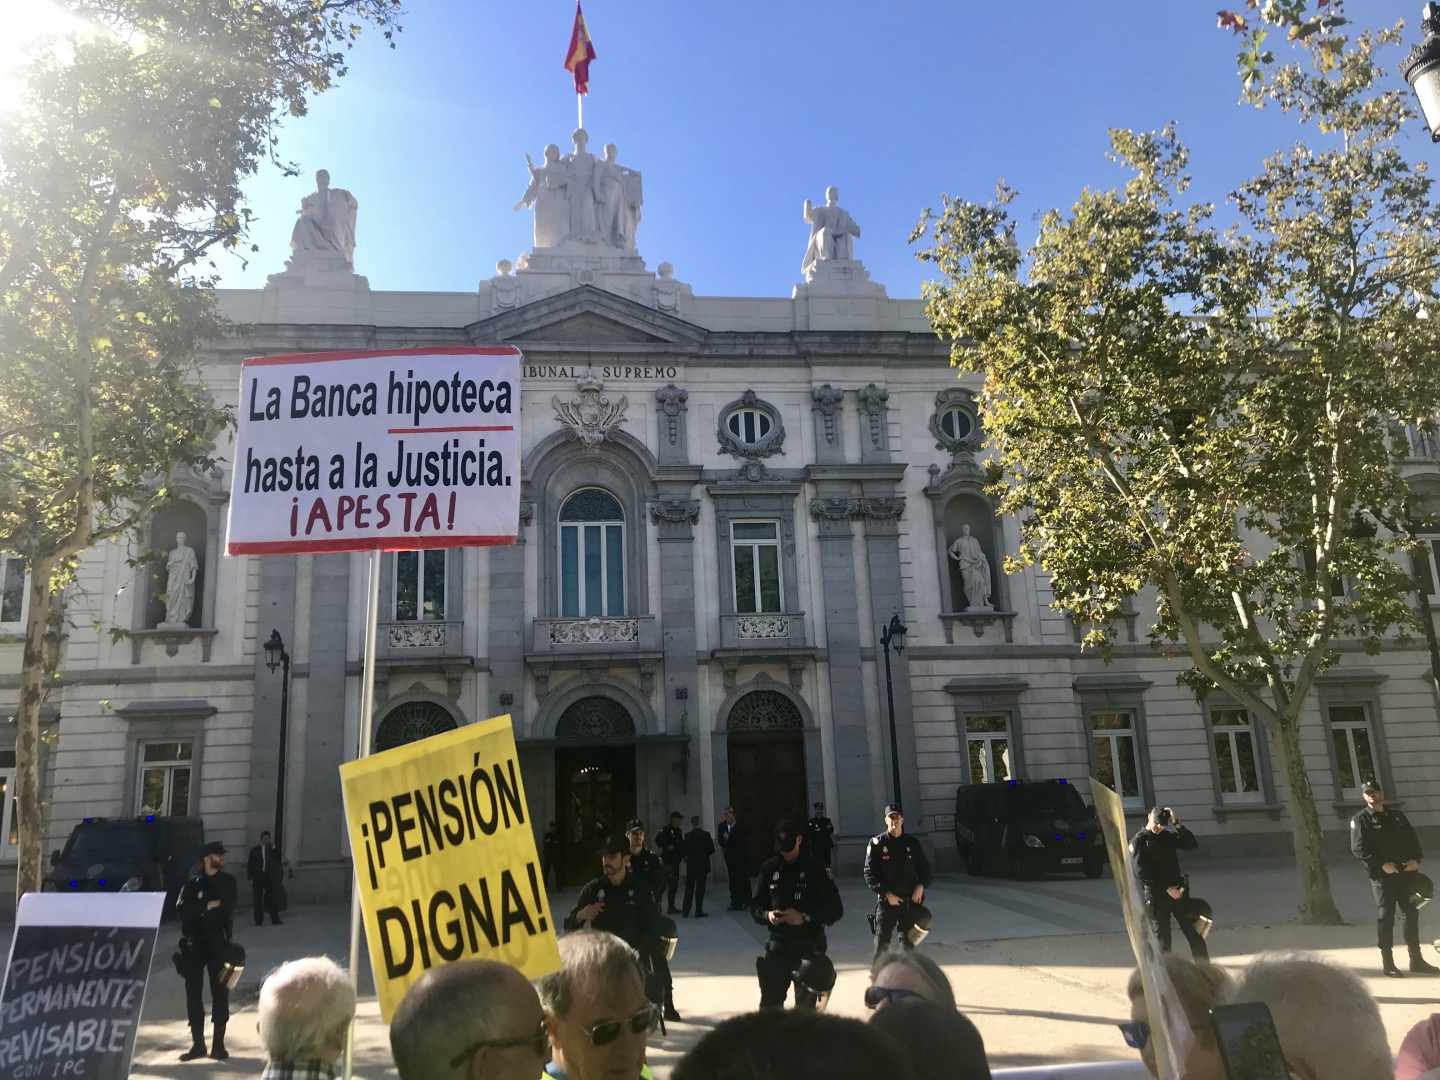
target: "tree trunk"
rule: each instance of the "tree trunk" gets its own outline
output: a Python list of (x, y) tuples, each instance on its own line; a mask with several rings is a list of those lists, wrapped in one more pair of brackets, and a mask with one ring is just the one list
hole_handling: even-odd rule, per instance
[(44, 689), (46, 641), (51, 605), (52, 559), (30, 561), (30, 593), (16, 731), (16, 808), (18, 819), (18, 836), (16, 898), (41, 889), (43, 877), (44, 818), (40, 788), (40, 710)]
[(1302, 897), (1298, 911), (1302, 923), (1321, 925), (1339, 925), (1344, 923), (1331, 894), (1329, 876), (1323, 849), (1323, 834), (1311, 786), (1301, 750), (1297, 720), (1277, 716), (1270, 724), (1271, 745), (1284, 768), (1288, 784), (1296, 868)]

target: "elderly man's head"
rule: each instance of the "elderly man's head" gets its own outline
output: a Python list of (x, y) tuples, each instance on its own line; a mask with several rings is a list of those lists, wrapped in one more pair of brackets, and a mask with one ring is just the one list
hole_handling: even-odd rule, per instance
[(822, 1077), (828, 1080), (914, 1080), (916, 1074), (907, 1056), (894, 1040), (876, 1027), (851, 1018), (807, 1010), (768, 1010), (727, 1019), (704, 1036), (672, 1071), (673, 1080), (772, 1080), (777, 1077)]
[(550, 1052), (538, 995), (521, 973), (509, 965), (492, 961), (464, 960), (429, 969), (406, 993), (390, 1023), (390, 1041), (393, 1059), (402, 1080), (533, 1080), (541, 1074)]
[(1261, 955), (1242, 971), (1230, 1000), (1237, 1002), (1262, 1002), (1270, 1008), (1283, 1052), (1294, 1074), (1302, 1080), (1352, 1080), (1357, 1077), (1391, 1077), (1392, 1060), (1378, 1006), (1360, 978), (1353, 973), (1307, 953)]
[(257, 1009), (260, 1035), (269, 1061), (279, 1064), (298, 1064), (317, 1061), (328, 1065), (334, 1062), (343, 1050), (348, 1029), (355, 1012), (356, 994), (354, 985), (345, 971), (327, 957), (308, 957), (283, 963), (268, 975), (260, 990)]
[[(1225, 1002), (1233, 990), (1233, 981), (1224, 970), (1208, 963), (1199, 963), (1167, 953), (1163, 959), (1166, 970), (1195, 1039), (1184, 1064), (1186, 1080), (1225, 1080), (1225, 1071), (1209, 1018), (1209, 1010), (1216, 1005)], [(1158, 1075), (1154, 1041), (1148, 1035), (1155, 1022), (1148, 1015), (1140, 972), (1137, 968), (1131, 973), (1127, 989), (1131, 1004), (1132, 1032), (1145, 1031), (1139, 1050), (1143, 1061), (1152, 1076)]]
[(572, 1080), (636, 1080), (645, 1063), (648, 1037), (658, 1017), (647, 996), (637, 953), (618, 937), (605, 932), (585, 931), (566, 935), (559, 942), (561, 969), (541, 979), (539, 989), (552, 1042), (555, 1064)]

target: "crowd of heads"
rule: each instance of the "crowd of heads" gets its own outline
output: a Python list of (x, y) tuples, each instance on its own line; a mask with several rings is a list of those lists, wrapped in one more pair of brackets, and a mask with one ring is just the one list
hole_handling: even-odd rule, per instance
[[(503, 963), (467, 959), (430, 970), (408, 990), (390, 1023), (390, 1048), (400, 1080), (542, 1080), (547, 1072), (573, 1080), (638, 1080), (645, 1067), (648, 1041), (659, 1020), (659, 1009), (648, 999), (639, 955), (619, 938), (598, 930), (566, 934), (559, 942), (561, 967), (532, 986), (517, 970)], [(936, 962), (921, 952), (896, 949), (876, 959), (864, 997), (869, 1022), (810, 1010), (770, 1010), (730, 1018), (706, 1034), (674, 1068), (674, 1080), (767, 1080), (772, 1077), (910, 1080), (987, 1080), (991, 1076), (980, 1031), (958, 1008), (950, 981)], [(1167, 954), (1163, 965), (1193, 1039), (1182, 1057), (1185, 1080), (1224, 1080), (1227, 1075), (1210, 1010), (1233, 1002), (1267, 1006), (1292, 1079), (1352, 1080), (1356, 1077), (1440, 1080), (1440, 1013), (1415, 1026), (1393, 1059), (1377, 1004), (1357, 974), (1311, 954), (1281, 953), (1260, 956), (1235, 972)], [(355, 1011), (356, 989), (346, 973), (326, 957), (313, 957), (284, 963), (266, 978), (258, 1000), (258, 1027), (269, 1063), (297, 1068), (331, 1064), (340, 1056)], [(1131, 1019), (1120, 1030), (1153, 1075), (1158, 1075), (1154, 1036), (1138, 969), (1128, 979)]]

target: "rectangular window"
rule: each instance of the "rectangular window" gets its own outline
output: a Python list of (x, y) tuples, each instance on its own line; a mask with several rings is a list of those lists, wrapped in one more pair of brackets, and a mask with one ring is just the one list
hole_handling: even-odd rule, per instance
[(761, 613), (779, 613), (783, 612), (778, 522), (773, 521), (736, 521), (731, 523), (731, 538), (734, 569), (735, 611), (740, 614)]
[(1212, 744), (1218, 768), (1221, 802), (1226, 804), (1263, 802), (1258, 768), (1255, 729), (1247, 710), (1236, 708), (1214, 709), (1211, 714)]
[(969, 715), (964, 718), (967, 758), (971, 783), (990, 783), (1011, 780), (1013, 776), (1011, 764), (1008, 715), (1002, 713)]
[(1378, 776), (1373, 749), (1373, 736), (1365, 706), (1331, 706), (1328, 711), (1337, 772), (1336, 780), (1343, 800), (1359, 800), (1360, 788), (1367, 778)]
[(1440, 602), (1440, 536), (1420, 536), (1419, 540), (1423, 546), (1418, 558), (1421, 581), (1425, 585), (1427, 596), (1433, 601)]
[(14, 751), (0, 751), (0, 862), (13, 862), (16, 858), (16, 850), (18, 846), (18, 824), (17, 801), (15, 791), (15, 771), (16, 759)]
[(1089, 715), (1096, 777), (1117, 793), (1127, 809), (1143, 809), (1143, 796), (1140, 780), (1140, 767), (1134, 713), (1129, 710), (1092, 711)]
[(18, 632), (23, 631), (28, 609), (28, 580), (24, 560), (14, 556), (0, 555), (0, 626)]
[(141, 815), (186, 816), (190, 814), (193, 771), (193, 744), (191, 740), (173, 740), (141, 743), (140, 750), (137, 808), (136, 812)]
[(625, 612), (624, 576), (625, 566), (624, 528), (622, 523), (562, 523), (560, 529), (560, 615), (566, 617), (624, 616)]
[(419, 621), (443, 621), (445, 617), (445, 551), (440, 549), (419, 551), (401, 551), (394, 554), (394, 620), (398, 622)]

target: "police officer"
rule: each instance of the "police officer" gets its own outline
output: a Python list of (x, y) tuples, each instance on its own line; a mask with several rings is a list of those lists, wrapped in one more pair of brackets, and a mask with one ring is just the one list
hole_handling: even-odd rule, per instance
[(813, 858), (829, 872), (832, 866), (834, 825), (825, 814), (824, 802), (815, 802), (814, 807), (814, 815), (806, 824), (807, 847)]
[(864, 864), (865, 885), (878, 895), (877, 906), (871, 917), (875, 934), (874, 954), (876, 958), (887, 948), (898, 928), (903, 948), (913, 948), (906, 934), (914, 924), (912, 905), (920, 905), (931, 880), (931, 868), (923, 848), (915, 837), (904, 834), (904, 818), (902, 809), (897, 803), (885, 806), (885, 831), (871, 838), (867, 846)]
[(187, 1016), (192, 1035), (192, 1046), (179, 1060), (190, 1061), (205, 1056), (203, 984), (207, 974), (210, 988), (214, 1034), (209, 1056), (218, 1060), (228, 1059), (224, 1038), (228, 1017), (228, 988), (220, 979), (225, 950), (230, 943), (238, 890), (235, 878), (223, 870), (226, 851), (219, 841), (207, 843), (202, 850), (201, 871), (183, 885), (177, 897), (176, 905), (181, 927), (180, 961), (185, 981)]
[(1395, 907), (1400, 906), (1404, 917), (1404, 937), (1409, 953), (1409, 968), (1412, 973), (1434, 975), (1440, 971), (1422, 958), (1419, 941), (1419, 913), (1414, 900), (1414, 885), (1422, 857), (1421, 845), (1414, 829), (1402, 811), (1386, 806), (1384, 793), (1375, 780), (1371, 778), (1364, 783), (1362, 794), (1366, 807), (1354, 815), (1350, 822), (1351, 853), (1366, 866), (1378, 911), (1378, 944), (1382, 954), (1384, 974), (1391, 977), (1403, 977), (1392, 958)]
[(675, 902), (680, 880), (680, 869), (683, 856), (684, 836), (682, 829), (683, 816), (677, 811), (670, 813), (668, 826), (657, 834), (656, 842), (665, 876), (667, 900), (667, 914), (675, 914), (679, 912)]
[(1188, 880), (1181, 872), (1177, 851), (1192, 851), (1198, 849), (1198, 840), (1181, 822), (1171, 807), (1154, 807), (1149, 812), (1146, 824), (1131, 838), (1130, 847), (1138, 879), (1141, 883), (1145, 905), (1163, 951), (1170, 951), (1172, 942), (1170, 922), (1173, 914), (1197, 961), (1208, 961), (1208, 949), (1194, 920), (1184, 915), (1179, 907), (1189, 892)]
[[(644, 881), (651, 894), (658, 914), (660, 903), (666, 888), (666, 872), (660, 858), (645, 846), (646, 833), (642, 822), (639, 818), (628, 821), (625, 828), (631, 874)], [(682, 1020), (673, 1003), (673, 982), (668, 961), (660, 950), (656, 950), (652, 956), (654, 976), (663, 985), (663, 993), (658, 995), (663, 1002), (665, 1019), (676, 1021)]]
[(784, 1008), (791, 981), (795, 981), (796, 1008), (815, 1009), (818, 995), (803, 985), (797, 974), (803, 963), (825, 956), (827, 949), (825, 927), (838, 921), (844, 912), (839, 892), (825, 868), (802, 848), (801, 835), (791, 822), (783, 820), (775, 826), (774, 843), (776, 854), (762, 865), (751, 913), (756, 922), (767, 926), (770, 934), (763, 954), (755, 960), (763, 1010)]

